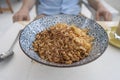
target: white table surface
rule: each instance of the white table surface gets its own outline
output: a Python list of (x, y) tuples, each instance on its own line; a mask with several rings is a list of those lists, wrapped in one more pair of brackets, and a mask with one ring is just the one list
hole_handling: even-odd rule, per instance
[[(71, 68), (58, 68), (46, 66), (35, 62), (31, 62), (31, 59), (26, 56), (22, 51), (19, 45), (19, 42), (16, 43), (14, 50), (15, 54), (11, 57), (1, 62), (0, 63), (0, 80), (120, 80), (120, 49), (114, 47), (110, 45), (109, 45), (107, 49), (101, 57), (100, 57), (96, 60), (88, 64), (82, 66)], [(5, 33), (3, 35), (0, 39), (0, 52), (7, 51), (15, 38), (19, 30), (23, 28), (24, 27), (17, 23), (14, 23), (11, 28)]]

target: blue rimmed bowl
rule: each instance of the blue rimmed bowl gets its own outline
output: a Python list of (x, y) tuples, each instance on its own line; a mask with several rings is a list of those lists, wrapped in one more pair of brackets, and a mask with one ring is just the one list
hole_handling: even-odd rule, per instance
[[(19, 38), (19, 43), (21, 48), (26, 55), (33, 60), (34, 60), (42, 64), (49, 65), (47, 66), (62, 67), (73, 67), (82, 65), (86, 64), (95, 60), (103, 54), (106, 49), (108, 45), (108, 37), (106, 31), (98, 24), (93, 20), (87, 18), (83, 16), (64, 15), (56, 15), (52, 16), (46, 16), (37, 20), (34, 21), (27, 25), (22, 31)], [(35, 39), (36, 34), (46, 29), (47, 28), (48, 28), (53, 25), (57, 24), (58, 23), (65, 23), (69, 25), (72, 25), (73, 24), (80, 28), (85, 28), (89, 29), (89, 30), (88, 34), (94, 37), (94, 39), (92, 49), (89, 56), (78, 62), (77, 62), (70, 64), (59, 64), (46, 61), (42, 59), (38, 56), (36, 52), (34, 52), (32, 44)]]

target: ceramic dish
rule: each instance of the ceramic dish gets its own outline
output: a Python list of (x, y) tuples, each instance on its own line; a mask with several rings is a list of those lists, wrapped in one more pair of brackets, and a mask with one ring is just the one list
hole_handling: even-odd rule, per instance
[[(108, 45), (108, 37), (106, 31), (98, 24), (94, 21), (83, 16), (64, 15), (56, 15), (52, 16), (47, 16), (34, 21), (27, 25), (23, 30), (20, 35), (19, 40), (19, 41), (21, 48), (26, 55), (30, 58), (40, 63), (51, 66), (58, 67), (70, 67), (79, 66), (85, 64), (86, 64), (95, 60), (103, 54), (106, 49)], [(65, 23), (69, 25), (72, 25), (73, 24), (79, 27), (80, 28), (88, 28), (89, 30), (89, 35), (94, 36), (95, 40), (94, 38), (92, 49), (89, 56), (82, 60), (81, 60), (78, 62), (71, 64), (59, 64), (46, 61), (42, 59), (38, 56), (36, 52), (33, 51), (32, 43), (35, 39), (35, 35), (38, 33), (55, 24), (57, 24), (58, 23)]]

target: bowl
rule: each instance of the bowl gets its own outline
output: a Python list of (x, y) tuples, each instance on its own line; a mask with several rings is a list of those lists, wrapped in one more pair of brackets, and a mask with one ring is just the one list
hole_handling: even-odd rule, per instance
[[(26, 55), (33, 60), (37, 61), (39, 63), (50, 66), (59, 67), (71, 67), (80, 66), (91, 62), (95, 60), (101, 56), (104, 52), (108, 46), (108, 36), (105, 30), (98, 24), (93, 20), (87, 18), (81, 15), (82, 16), (68, 15), (63, 15), (65, 14), (61, 15), (47, 16), (46, 16), (37, 20), (33, 21), (26, 26), (22, 31), (19, 38), (19, 43), (21, 48)], [(35, 39), (36, 34), (46, 29), (47, 28), (48, 28), (53, 25), (54, 25), (58, 23), (65, 23), (69, 25), (72, 25), (73, 24), (80, 28), (84, 29), (85, 28), (89, 29), (88, 35), (89, 33), (89, 35), (94, 37), (94, 39), (91, 51), (90, 50), (89, 56), (83, 59), (78, 62), (77, 62), (70, 64), (61, 64), (49, 62), (40, 58), (37, 54), (38, 53), (34, 52), (32, 44)]]

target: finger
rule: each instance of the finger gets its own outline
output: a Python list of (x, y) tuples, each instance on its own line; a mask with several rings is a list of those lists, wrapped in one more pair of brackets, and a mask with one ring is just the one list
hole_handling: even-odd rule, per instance
[(23, 17), (23, 21), (29, 21), (30, 19), (29, 15), (26, 15)]
[(100, 13), (98, 12), (96, 12), (96, 19), (97, 21), (100, 20)]
[(104, 20), (107, 21), (111, 21), (112, 19), (112, 17), (110, 13), (105, 13), (104, 16)]
[(106, 13), (102, 16), (104, 16), (104, 20), (107, 21), (108, 21), (108, 16), (109, 18), (108, 13)]
[(30, 16), (28, 15), (26, 19), (28, 22), (30, 20)]
[(112, 14), (110, 12), (108, 15), (109, 19), (107, 20), (112, 21)]
[(26, 21), (27, 20), (27, 16), (24, 16), (23, 19), (23, 21)]
[(13, 20), (13, 22), (19, 21), (18, 20), (18, 18), (16, 16)]
[(20, 15), (15, 15), (13, 18), (13, 22), (20, 21), (22, 20), (22, 16)]
[(108, 13), (105, 13), (103, 16), (105, 21), (108, 21), (109, 16)]
[(13, 18), (13, 22), (16, 22), (17, 20), (17, 15), (14, 15)]
[(104, 15), (103, 13), (104, 21), (106, 21), (108, 20), (108, 14), (106, 12)]
[(17, 21), (14, 17), (13, 22), (13, 23)]
[(20, 15), (15, 19), (18, 21), (23, 21), (24, 16)]
[(13, 17), (12, 21), (13, 19), (13, 24), (15, 22), (15, 18)]

